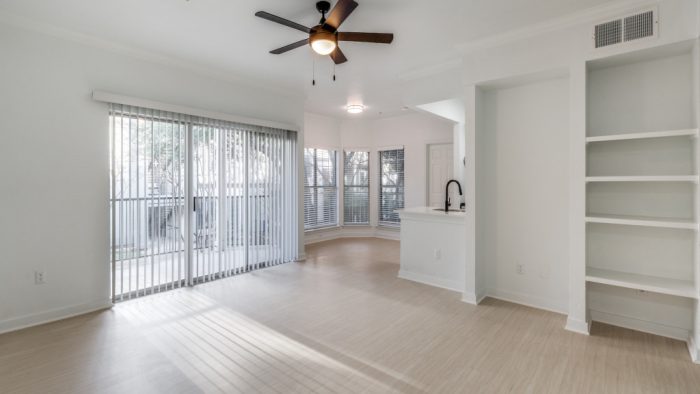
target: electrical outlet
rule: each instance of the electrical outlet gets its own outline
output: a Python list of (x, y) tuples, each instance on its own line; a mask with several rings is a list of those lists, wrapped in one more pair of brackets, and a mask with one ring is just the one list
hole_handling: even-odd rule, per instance
[(441, 258), (441, 250), (439, 249), (435, 249), (434, 252), (434, 257), (436, 260), (440, 260)]
[(35, 284), (39, 285), (42, 284), (46, 283), (46, 276), (44, 271), (35, 271)]
[(526, 274), (525, 273), (524, 265), (522, 264), (516, 264), (516, 270), (517, 274), (522, 275)]

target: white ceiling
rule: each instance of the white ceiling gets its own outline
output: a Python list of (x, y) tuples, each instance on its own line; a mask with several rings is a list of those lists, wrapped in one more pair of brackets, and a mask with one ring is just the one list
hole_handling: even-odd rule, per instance
[(271, 55), (267, 51), (306, 38), (304, 33), (255, 17), (255, 11), (263, 10), (309, 26), (315, 25), (319, 19), (314, 0), (22, 0), (0, 0), (0, 11), (137, 49), (153, 52), (197, 67), (231, 75), (301, 94), (306, 98), (306, 109), (312, 112), (337, 116), (343, 115), (343, 107), (350, 101), (359, 100), (369, 107), (368, 116), (398, 111), (402, 105), (399, 92), (402, 81), (398, 76), (419, 69), (457, 59), (456, 45), (540, 22), (614, 0), (357, 0), (360, 5), (341, 27), (341, 31), (390, 32), (396, 34), (392, 45), (354, 43), (343, 43), (341, 47), (350, 61), (336, 68), (338, 81), (331, 82), (333, 64), (328, 57), (318, 57), (316, 63), (316, 86), (311, 86), (312, 56), (310, 48), (303, 47), (282, 55)]

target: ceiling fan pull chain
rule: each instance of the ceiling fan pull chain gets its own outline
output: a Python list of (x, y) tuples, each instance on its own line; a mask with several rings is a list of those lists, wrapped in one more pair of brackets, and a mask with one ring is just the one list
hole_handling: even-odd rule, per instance
[(334, 61), (333, 66), (333, 81), (336, 81), (336, 73), (335, 68), (336, 70), (336, 65)]
[(312, 52), (312, 86), (315, 86), (315, 57)]

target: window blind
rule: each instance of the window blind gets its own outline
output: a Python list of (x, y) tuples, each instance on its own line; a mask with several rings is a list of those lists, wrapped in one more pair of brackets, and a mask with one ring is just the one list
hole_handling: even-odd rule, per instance
[(323, 149), (304, 148), (304, 217), (305, 229), (311, 229), (334, 226), (338, 225), (338, 199), (336, 151)]
[(296, 133), (286, 130), (237, 123), (117, 104), (110, 104), (110, 203), (112, 283), (112, 298), (116, 301), (211, 280), (290, 261), (296, 259), (298, 243), (297, 169)]
[(394, 210), (404, 208), (404, 148), (399, 149), (385, 150), (379, 152), (380, 184), (379, 191), (379, 223), (387, 225), (398, 225), (400, 222), (399, 215)]
[(344, 186), (343, 188), (344, 224), (369, 224), (369, 152), (365, 151), (345, 151), (344, 156)]

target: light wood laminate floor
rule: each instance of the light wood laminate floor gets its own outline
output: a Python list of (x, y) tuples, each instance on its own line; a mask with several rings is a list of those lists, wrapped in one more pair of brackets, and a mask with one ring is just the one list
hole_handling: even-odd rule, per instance
[(308, 247), (306, 262), (288, 264), (207, 284), (117, 304), (113, 309), (0, 336), (0, 393), (143, 393), (256, 392), (275, 393), (308, 392), (327, 393), (394, 392), (419, 393), (507, 392), (552, 393), (588, 392), (599, 393), (700, 393), (700, 366), (691, 363), (683, 342), (595, 323), (590, 337), (564, 331), (565, 316), (491, 299), (477, 307), (460, 302), (460, 294), (398, 279), (399, 242), (373, 239), (352, 239), (326, 242)]

